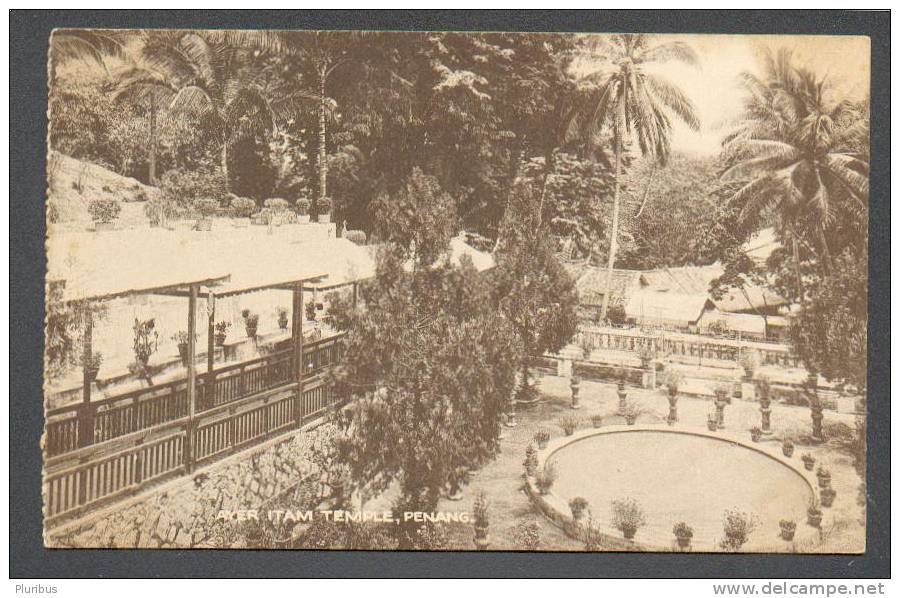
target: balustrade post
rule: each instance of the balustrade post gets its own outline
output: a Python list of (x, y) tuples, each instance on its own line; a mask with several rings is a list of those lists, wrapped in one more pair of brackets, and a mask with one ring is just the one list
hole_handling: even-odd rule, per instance
[(207, 399), (206, 404), (207, 408), (214, 406), (216, 404), (215, 387), (214, 362), (215, 350), (215, 332), (214, 328), (215, 324), (215, 296), (210, 290), (207, 297), (208, 324), (207, 337), (207, 372), (204, 387), (204, 392)]
[(84, 447), (93, 444), (94, 434), (94, 417), (95, 411), (91, 406), (91, 389), (93, 381), (93, 375), (89, 373), (92, 357), (92, 337), (93, 319), (89, 304), (85, 304), (83, 316), (83, 349), (82, 360), (83, 382), (83, 394), (82, 407), (78, 413), (78, 447)]
[(188, 340), (187, 389), (188, 411), (188, 420), (186, 425), (184, 445), (184, 462), (186, 473), (192, 473), (194, 464), (194, 448), (196, 401), (196, 369), (195, 365), (196, 347), (196, 308), (198, 293), (198, 285), (190, 285), (188, 308), (188, 323), (187, 330)]
[(303, 385), (304, 361), (303, 332), (302, 328), (303, 318), (303, 291), (302, 286), (298, 286), (293, 289), (292, 316), (292, 340), (293, 349), (292, 370), (296, 380), (296, 393), (293, 405), (293, 413), (294, 425), (298, 428), (302, 425), (303, 415)]

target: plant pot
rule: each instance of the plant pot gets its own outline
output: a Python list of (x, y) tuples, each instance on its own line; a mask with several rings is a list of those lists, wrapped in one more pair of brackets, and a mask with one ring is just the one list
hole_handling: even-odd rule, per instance
[(547, 447), (548, 441), (538, 441), (538, 449), (544, 449)]
[(309, 223), (310, 219), (310, 218), (309, 214), (301, 214), (297, 216), (297, 222), (300, 223)]
[(637, 417), (638, 416), (625, 416), (626, 424), (629, 425), (635, 425)]
[(224, 346), (227, 335), (224, 333), (216, 333), (215, 336), (215, 344), (220, 347)]
[(287, 330), (288, 326), (288, 319), (285, 315), (285, 317), (279, 317), (278, 321), (278, 325), (281, 330)]
[(257, 334), (257, 326), (246, 326), (246, 333), (248, 338), (256, 338)]
[(178, 349), (181, 360), (183, 366), (187, 367), (189, 361), (188, 350), (188, 343), (178, 343)]
[(579, 522), (583, 520), (584, 515), (584, 511), (582, 510), (578, 510), (576, 511), (572, 511), (572, 516), (574, 521)]
[(602, 419), (595, 419), (597, 420), (592, 420), (592, 427), (596, 429), (598, 429), (602, 427)]
[(574, 429), (566, 429), (564, 430), (565, 436), (572, 436), (574, 433)]
[(716, 421), (709, 421), (707, 422), (708, 430), (711, 431), (715, 432), (717, 429), (717, 425)]
[(682, 549), (686, 549), (690, 547), (692, 538), (692, 536), (676, 536), (677, 546)]
[(320, 213), (318, 216), (318, 222), (321, 223), (330, 223), (331, 221), (331, 214), (329, 213)]
[(820, 493), (820, 501), (822, 506), (828, 508), (832, 506), (836, 496), (836, 491), (829, 488), (825, 490)]
[(820, 489), (825, 489), (830, 487), (831, 481), (831, 475), (821, 476), (823, 475), (817, 475), (818, 485)]
[(99, 366), (97, 367), (87, 367), (86, 371), (89, 382), (94, 382), (98, 376), (99, 370)]
[(815, 465), (815, 461), (813, 460), (804, 460), (803, 462), (805, 470), (809, 471), (813, 471)]
[(811, 513), (807, 512), (807, 522), (811, 527), (818, 528), (820, 525), (823, 517), (821, 512), (817, 513)]
[(761, 432), (751, 432), (751, 438), (752, 442), (757, 443), (760, 441), (761, 437)]
[(475, 530), (474, 542), (476, 549), (482, 551), (487, 550), (489, 545), (489, 541), (487, 533), (487, 527), (482, 528), (480, 527), (476, 527)]
[(116, 230), (116, 222), (95, 222), (93, 231), (109, 231)]
[(636, 528), (627, 527), (622, 529), (623, 535), (626, 540), (633, 540), (636, 533)]
[(780, 535), (783, 540), (788, 541), (792, 541), (794, 537), (795, 533), (795, 528), (789, 529), (782, 526)]

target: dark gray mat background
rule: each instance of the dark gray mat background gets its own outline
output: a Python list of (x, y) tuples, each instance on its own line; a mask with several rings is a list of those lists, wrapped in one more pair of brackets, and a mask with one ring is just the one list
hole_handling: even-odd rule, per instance
[[(770, 578), (890, 577), (890, 23), (889, 12), (810, 11), (164, 11), (11, 11), (10, 16), (10, 572), (12, 578), (121, 577), (704, 577)], [(47, 47), (50, 31), (55, 27), (454, 30), (475, 30), (869, 35), (872, 39), (869, 364), (869, 440), (867, 553), (858, 556), (617, 554), (613, 553), (475, 553), (85, 550), (46, 550), (41, 546), (40, 437), (42, 430), (42, 379), (47, 98)]]

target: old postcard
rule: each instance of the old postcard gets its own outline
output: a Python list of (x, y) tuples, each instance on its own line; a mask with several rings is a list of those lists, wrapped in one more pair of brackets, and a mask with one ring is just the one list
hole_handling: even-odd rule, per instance
[(349, 31), (56, 29), (49, 40), (49, 66), (43, 482), (44, 545), (55, 548), (251, 548), (280, 549), (863, 553), (866, 548), (866, 441), (870, 52), (868, 37)]

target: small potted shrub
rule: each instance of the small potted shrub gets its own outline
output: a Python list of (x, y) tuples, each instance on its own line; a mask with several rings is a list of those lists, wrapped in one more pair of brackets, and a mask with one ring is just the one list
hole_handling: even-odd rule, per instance
[(707, 423), (708, 430), (714, 432), (718, 429), (717, 423), (717, 416), (713, 413), (708, 414)]
[(824, 507), (829, 508), (832, 506), (836, 496), (836, 491), (830, 486), (821, 490), (820, 494), (821, 504)]
[(538, 461), (537, 456), (537, 451), (533, 444), (529, 443), (525, 452), (525, 459), (523, 463), (525, 470), (526, 476), (530, 477), (534, 477), (537, 470)]
[(263, 204), (265, 210), (269, 216), (269, 223), (279, 227), (284, 221), (289, 207), (289, 203), (284, 199), (280, 198), (270, 198), (265, 200)]
[(105, 198), (100, 198), (89, 201), (88, 210), (94, 224), (95, 231), (115, 229), (115, 222), (118, 218), (121, 211), (121, 206), (119, 202), (113, 199)]
[(593, 428), (601, 428), (604, 418), (604, 416), (600, 414), (592, 415), (590, 419), (592, 424)]
[(675, 524), (673, 528), (673, 534), (675, 535), (678, 546), (682, 549), (686, 549), (690, 546), (693, 535), (693, 528), (682, 521)]
[(573, 520), (577, 521), (581, 521), (588, 507), (588, 501), (584, 498), (579, 496), (571, 499), (568, 504), (572, 514)]
[(760, 361), (760, 357), (758, 352), (754, 350), (744, 350), (740, 358), (740, 364), (744, 371), (746, 380), (750, 381), (752, 378), (755, 371), (759, 365)]
[(556, 479), (557, 475), (555, 468), (552, 464), (545, 464), (544, 468), (538, 472), (535, 477), (535, 483), (541, 495), (544, 495), (548, 493), (552, 487)]
[(559, 420), (559, 426), (563, 429), (566, 436), (571, 436), (578, 427), (579, 421), (576, 417), (572, 416), (565, 416)]
[(230, 208), (233, 216), (239, 218), (249, 218), (256, 211), (257, 207), (255, 200), (246, 197), (232, 196), (230, 200)]
[(295, 203), (295, 207), (298, 215), (298, 222), (305, 223), (309, 222), (309, 215), (310, 203), (309, 199), (305, 198), (298, 198)]
[(155, 318), (151, 318), (146, 320), (140, 320), (135, 318), (133, 329), (134, 335), (133, 349), (135, 357), (135, 362), (138, 369), (146, 371), (151, 355), (157, 350), (158, 342), (158, 333), (155, 328)]
[(715, 385), (713, 389), (716, 404), (720, 404), (727, 405), (731, 403), (730, 395), (732, 388), (730, 384), (724, 382), (720, 382)]
[(723, 526), (725, 537), (721, 544), (721, 548), (737, 551), (745, 544), (751, 534), (758, 526), (758, 519), (754, 516), (735, 509), (725, 511)]
[(220, 347), (224, 346), (228, 331), (231, 327), (231, 323), (223, 320), (216, 323), (215, 326), (215, 344)]
[(779, 523), (781, 531), (780, 535), (783, 540), (788, 541), (792, 541), (794, 537), (796, 529), (796, 523), (792, 520), (781, 519)]
[(808, 453), (804, 453), (801, 457), (804, 467), (808, 471), (813, 471), (815, 465), (816, 459), (812, 455)]
[(315, 321), (316, 317), (316, 305), (315, 301), (311, 300), (305, 304), (305, 315), (306, 319), (311, 321)]
[(177, 344), (179, 353), (182, 363), (185, 367), (188, 365), (189, 358), (188, 353), (188, 333), (182, 330), (173, 335), (171, 338)]
[(318, 221), (321, 223), (327, 223), (331, 221), (330, 214), (332, 210), (332, 202), (330, 198), (324, 197), (317, 200)]
[(809, 505), (807, 511), (807, 524), (817, 529), (821, 523), (823, 515), (818, 503), (814, 500), (812, 500)]
[(753, 426), (750, 430), (750, 433), (752, 442), (757, 443), (760, 441), (762, 434), (761, 428), (757, 426)]
[(278, 323), (279, 329), (283, 331), (288, 329), (288, 313), (287, 309), (283, 307), (279, 307), (277, 310), (278, 318)]
[(89, 382), (95, 381), (97, 377), (103, 360), (103, 356), (101, 352), (97, 351), (98, 352), (92, 352), (91, 355), (84, 360), (85, 368)]
[(535, 432), (534, 439), (538, 446), (538, 449), (542, 449), (546, 448), (550, 438), (550, 432), (544, 429), (542, 429)]
[(622, 414), (626, 421), (626, 425), (635, 425), (638, 417), (643, 413), (643, 409), (637, 406), (636, 402), (628, 401)]
[(476, 495), (473, 507), (474, 528), (475, 532), (474, 537), (474, 542), (478, 550), (486, 550), (489, 544), (488, 537), (489, 520), (488, 515), (488, 502), (484, 491), (479, 491)]
[(210, 231), (212, 228), (212, 223), (211, 216), (215, 214), (219, 208), (219, 203), (217, 199), (211, 198), (195, 198), (192, 203), (193, 208), (199, 216), (193, 230), (204, 231)]
[(245, 309), (242, 312), (247, 337), (252, 339), (256, 338), (257, 334), (259, 315), (250, 311)]
[(670, 404), (672, 404), (678, 393), (679, 389), (683, 382), (684, 376), (679, 372), (670, 370), (664, 373), (662, 382), (666, 389)]
[(641, 362), (642, 369), (649, 369), (653, 360), (656, 359), (657, 355), (656, 351), (650, 342), (646, 342), (639, 347), (638, 356)]
[(771, 385), (768, 379), (761, 375), (755, 382), (755, 393), (762, 409), (768, 409), (771, 403)]
[(795, 448), (793, 441), (789, 438), (785, 438), (782, 443), (782, 451), (784, 456), (789, 458), (793, 455)]
[(831, 484), (831, 472), (820, 465), (817, 469), (816, 474), (818, 480), (818, 484), (821, 489), (829, 488)]
[(646, 521), (643, 510), (639, 503), (634, 498), (627, 498), (625, 499), (612, 501), (612, 521), (613, 527), (621, 531), (625, 539), (629, 540), (633, 540), (637, 530), (645, 525)]

